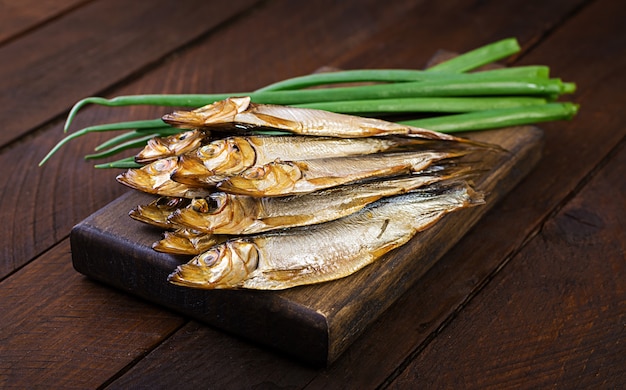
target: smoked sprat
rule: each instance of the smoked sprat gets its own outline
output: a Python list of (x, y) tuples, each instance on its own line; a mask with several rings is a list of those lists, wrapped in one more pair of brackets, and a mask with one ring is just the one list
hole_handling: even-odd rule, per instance
[[(178, 111), (163, 117), (165, 121), (188, 130), (180, 135), (152, 139), (134, 160), (145, 165), (119, 174), (118, 181), (135, 189), (160, 196), (150, 204), (138, 206), (129, 213), (133, 219), (165, 229), (163, 238), (152, 246), (157, 251), (195, 256), (187, 263), (180, 265), (169, 277), (169, 281), (180, 286), (204, 289), (247, 289), (278, 290), (346, 277), (400, 246), (450, 212), (484, 203), (484, 195), (472, 187), (471, 180), (479, 171), (471, 164), (490, 153), (501, 153), (500, 148), (428, 130), (374, 119), (300, 108), (252, 104), (248, 97), (235, 97), (191, 111)], [(248, 135), (241, 131), (258, 128), (281, 130), (277, 135)]]

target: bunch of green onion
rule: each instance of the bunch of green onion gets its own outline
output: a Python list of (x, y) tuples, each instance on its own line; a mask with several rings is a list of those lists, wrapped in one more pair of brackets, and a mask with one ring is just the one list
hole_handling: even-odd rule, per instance
[[(171, 94), (119, 96), (111, 99), (90, 97), (77, 102), (69, 113), (65, 126), (66, 131), (79, 110), (87, 104), (110, 106), (149, 105), (196, 108), (233, 96), (250, 96), (252, 102), (318, 109), (354, 115), (375, 116), (420, 114), (422, 118), (398, 122), (409, 125), (447, 133), (499, 128), (572, 118), (578, 112), (578, 105), (568, 102), (556, 102), (561, 95), (575, 92), (576, 85), (550, 77), (548, 66), (521, 66), (475, 71), (479, 67), (505, 58), (518, 52), (520, 47), (516, 39), (509, 38), (470, 51), (424, 70), (386, 69), (362, 69), (313, 74), (284, 80), (254, 91), (214, 94), (175, 95)], [(126, 150), (143, 146), (151, 137), (177, 134), (184, 130), (169, 126), (160, 119), (112, 123), (87, 127), (68, 135), (57, 144), (39, 164), (44, 163), (62, 146), (70, 140), (92, 132), (129, 130), (96, 147), (98, 153), (85, 156), (86, 159), (106, 158)], [(99, 168), (130, 168), (139, 166), (132, 156), (116, 161), (95, 166)]]

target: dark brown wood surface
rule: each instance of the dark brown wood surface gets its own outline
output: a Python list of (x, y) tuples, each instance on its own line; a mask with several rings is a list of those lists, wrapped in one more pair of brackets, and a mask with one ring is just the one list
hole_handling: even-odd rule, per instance
[[(626, 384), (624, 230), (626, 225), (623, 92), (626, 85), (626, 3), (609, 0), (385, 2), (376, 1), (252, 2), (155, 1), (146, 4), (95, 0), (63, 3), (28, 12), (28, 5), (2, 9), (0, 51), (0, 166), (4, 167), (0, 189), (0, 388), (174, 388), (368, 388), (493, 387), (622, 388)], [(76, 100), (94, 94), (109, 96), (139, 93), (221, 92), (250, 90), (276, 80), (308, 73), (326, 65), (344, 68), (391, 67), (420, 68), (438, 48), (461, 52), (510, 35), (519, 38), (524, 51), (509, 61), (514, 64), (549, 64), (554, 75), (578, 83), (578, 92), (571, 97), (583, 107), (574, 121), (544, 124), (545, 150), (537, 168), (475, 225), (471, 231), (369, 327), (330, 367), (319, 370), (86, 278), (72, 268), (68, 236), (72, 226), (126, 192), (109, 171), (94, 169), (80, 158), (105, 137), (100, 135), (76, 140), (40, 169), (36, 164), (61, 137), (63, 117)], [(83, 125), (159, 115), (158, 109), (88, 107), (79, 115), (73, 130)]]

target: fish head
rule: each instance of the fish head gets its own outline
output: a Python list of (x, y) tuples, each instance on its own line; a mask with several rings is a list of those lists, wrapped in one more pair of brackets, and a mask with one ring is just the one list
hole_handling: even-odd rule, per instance
[(198, 231), (193, 229), (182, 228), (175, 231), (169, 231), (165, 232), (162, 240), (155, 242), (152, 246), (155, 250), (168, 253), (192, 255), (197, 255), (207, 250), (213, 246), (223, 241), (223, 236), (216, 236)]
[(185, 128), (206, 127), (213, 125), (218, 125), (228, 123), (233, 123), (238, 114), (247, 110), (250, 104), (250, 97), (232, 97), (210, 104), (204, 106), (192, 111), (176, 111), (172, 113), (164, 115), (162, 118), (163, 121), (175, 127)]
[(231, 137), (225, 139), (213, 141), (209, 144), (198, 149), (196, 154), (203, 163), (205, 167), (215, 175), (219, 175), (228, 176), (237, 174), (252, 166), (256, 159), (256, 155), (255, 151), (248, 141), (242, 137)]
[(287, 194), (303, 176), (302, 170), (299, 164), (292, 162), (281, 162), (277, 161), (258, 167), (249, 168), (237, 176), (230, 177), (222, 181), (218, 184), (218, 188), (226, 192), (259, 197), (260, 196), (274, 196)]
[(176, 210), (168, 219), (174, 223), (196, 228), (208, 233), (214, 232), (213, 230), (231, 222), (233, 219), (233, 211), (231, 199), (229, 195), (222, 192), (217, 192), (205, 197), (193, 199), (187, 208)]
[(190, 198), (202, 196), (206, 196), (211, 192), (210, 188), (197, 187), (175, 182), (169, 178), (177, 166), (177, 157), (171, 157), (157, 160), (141, 168), (131, 169), (115, 177), (117, 181), (132, 188), (143, 192), (165, 196)]
[(146, 145), (135, 157), (136, 163), (148, 163), (162, 158), (176, 156), (198, 148), (207, 134), (195, 128), (194, 130), (188, 131), (165, 137), (155, 137), (149, 140)]
[(149, 224), (165, 228), (171, 228), (172, 225), (168, 218), (175, 210), (184, 207), (190, 203), (189, 199), (174, 197), (163, 196), (146, 205), (140, 205), (136, 207), (129, 212), (129, 216), (134, 219)]
[(164, 232), (163, 239), (154, 243), (152, 246), (153, 249), (160, 252), (180, 254), (199, 254), (195, 250), (193, 243), (186, 231), (180, 230), (184, 233), (172, 232)]
[(187, 263), (181, 265), (168, 277), (168, 281), (176, 285), (204, 289), (224, 289), (240, 287), (245, 279), (257, 268), (259, 259), (258, 250), (254, 244), (242, 239), (236, 239), (214, 246), (205, 252), (195, 257)]
[(190, 185), (202, 185), (205, 183), (211, 183), (215, 182), (213, 172), (206, 168), (201, 160), (194, 154), (184, 154), (178, 157), (177, 167), (173, 171), (170, 176), (171, 179), (177, 182)]
[(177, 158), (173, 157), (160, 159), (153, 162), (140, 168), (132, 168), (121, 174), (116, 177), (118, 181), (132, 188), (145, 192), (154, 193), (154, 190), (160, 187), (165, 182), (170, 180), (170, 175), (177, 166)]

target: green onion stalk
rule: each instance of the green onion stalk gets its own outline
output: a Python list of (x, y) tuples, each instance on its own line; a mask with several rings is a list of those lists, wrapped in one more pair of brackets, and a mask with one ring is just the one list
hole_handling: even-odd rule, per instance
[[(64, 131), (68, 130), (77, 113), (86, 105), (95, 104), (111, 107), (142, 105), (195, 108), (234, 96), (249, 96), (254, 103), (287, 105), (355, 115), (376, 116), (420, 114), (423, 118), (405, 121), (400, 123), (447, 133), (490, 129), (531, 124), (541, 122), (571, 119), (578, 112), (578, 104), (556, 101), (561, 95), (574, 93), (576, 85), (550, 76), (550, 69), (544, 65), (517, 66), (487, 70), (477, 70), (483, 66), (501, 60), (518, 52), (520, 47), (516, 39), (509, 38), (477, 48), (424, 70), (402, 69), (365, 69), (318, 73), (291, 78), (266, 86), (255, 91), (212, 94), (166, 94), (121, 96), (110, 99), (89, 97), (77, 102), (71, 109), (65, 124)], [(78, 137), (94, 132), (127, 130), (127, 132), (112, 138), (95, 148), (97, 153), (86, 155), (86, 159), (98, 159), (112, 156), (129, 149), (143, 146), (152, 137), (173, 135), (183, 131), (172, 127), (158, 119), (111, 123), (87, 127), (66, 136), (41, 160), (41, 166), (65, 144)], [(139, 166), (131, 156), (113, 162), (95, 165), (98, 168), (130, 168)]]

